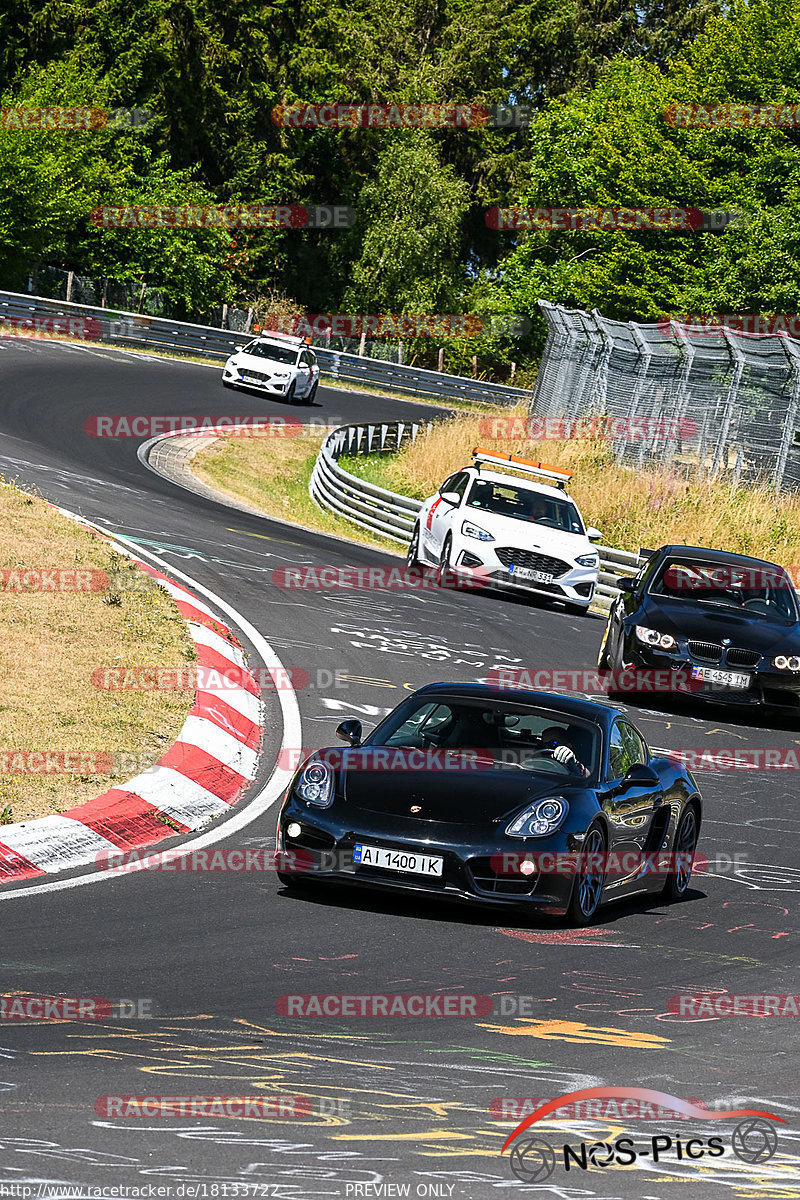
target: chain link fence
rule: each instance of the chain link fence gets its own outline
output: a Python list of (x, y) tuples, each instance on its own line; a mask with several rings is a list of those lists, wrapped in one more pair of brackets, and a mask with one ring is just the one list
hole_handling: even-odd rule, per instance
[(549, 328), (530, 413), (603, 430), (612, 442), (618, 463), (641, 467), (662, 467), (688, 478), (701, 476), (774, 486), (775, 490), (800, 490), (800, 430), (798, 424), (800, 393), (800, 343), (785, 335), (749, 335), (722, 328), (699, 330), (667, 319), (654, 325), (609, 320), (600, 315), (539, 302)]

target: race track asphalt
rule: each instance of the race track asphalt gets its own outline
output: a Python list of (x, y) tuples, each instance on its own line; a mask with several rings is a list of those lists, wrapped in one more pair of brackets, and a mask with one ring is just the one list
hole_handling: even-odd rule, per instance
[[(670, 908), (656, 901), (606, 908), (596, 926), (580, 931), (491, 912), (334, 889), (292, 894), (269, 873), (141, 873), (49, 889), (0, 888), (3, 992), (149, 999), (153, 1018), (76, 1023), (6, 1023), (0, 1032), (3, 1081), (0, 1182), (21, 1197), (118, 1195), (332, 1197), (393, 1195), (487, 1197), (513, 1189), (560, 1197), (800, 1197), (800, 1112), (793, 1018), (686, 1018), (668, 1013), (669, 996), (698, 991), (783, 994), (797, 992), (798, 803), (795, 772), (702, 772), (705, 818), (701, 848), (720, 868), (695, 876), (688, 900)], [(98, 413), (288, 413), (284, 404), (224, 391), (215, 369), (98, 349), (2, 339), (0, 343), (0, 473), (142, 545), (234, 606), (270, 643), (286, 667), (308, 671), (312, 685), (298, 692), (304, 746), (330, 744), (337, 721), (352, 714), (369, 725), (415, 687), (437, 679), (476, 680), (497, 664), (573, 669), (594, 665), (604, 623), (542, 606), (466, 592), (284, 591), (271, 582), (274, 568), (294, 564), (370, 565), (398, 561), (386, 555), (243, 513), (186, 492), (145, 469), (136, 457), (138, 439), (102, 440), (84, 434), (85, 420)], [(641, 1153), (635, 1164), (566, 1169), (561, 1158), (551, 1177), (527, 1184), (516, 1178), (500, 1148), (514, 1124), (493, 1119), (490, 1104), (505, 1097), (555, 1097), (580, 1087), (642, 1086), (721, 1109), (763, 1109), (780, 1116), (778, 1153), (767, 1162), (747, 1163), (731, 1153), (732, 1121), (598, 1119), (541, 1126), (541, 1134), (554, 1148), (632, 1136)], [(282, 994), (341, 993), (513, 993), (532, 998), (526, 1016), (446, 1018), (287, 1018), (275, 1010)], [(710, 709), (630, 706), (653, 747), (799, 747), (800, 723)], [(301, 1095), (313, 1101), (283, 1118), (109, 1118), (94, 1109), (99, 1096)], [(331, 422), (423, 417), (436, 409), (323, 387), (314, 410), (293, 408), (289, 415)], [(277, 806), (217, 844), (229, 847), (272, 848)], [(719, 1134), (726, 1146), (721, 1157), (678, 1158), (676, 1140)], [(283, 733), (275, 696), (268, 697), (268, 737), (259, 782), (267, 780)], [(651, 1136), (671, 1136), (674, 1144), (654, 1163)]]

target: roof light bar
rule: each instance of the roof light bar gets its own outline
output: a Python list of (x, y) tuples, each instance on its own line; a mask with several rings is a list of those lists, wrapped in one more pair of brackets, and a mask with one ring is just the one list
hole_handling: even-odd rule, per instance
[(473, 451), (473, 463), (480, 470), (481, 465), (492, 466), (509, 467), (521, 473), (542, 476), (555, 482), (556, 486), (565, 489), (567, 484), (572, 479), (572, 473), (562, 471), (552, 466), (515, 456), (495, 453), (475, 447)]

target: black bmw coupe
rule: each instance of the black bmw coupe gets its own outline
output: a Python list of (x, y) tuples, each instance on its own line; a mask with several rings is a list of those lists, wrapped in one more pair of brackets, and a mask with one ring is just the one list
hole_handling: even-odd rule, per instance
[(608, 705), (546, 693), (473, 684), (441, 683), (424, 687), (405, 699), (365, 740), (358, 720), (342, 721), (336, 733), (350, 747), (315, 751), (297, 770), (285, 794), (277, 831), (281, 883), (294, 886), (321, 879), (566, 916), (571, 924), (587, 925), (604, 902), (648, 891), (676, 901), (686, 893), (702, 818), (702, 800), (690, 771), (672, 761), (652, 755), (643, 737), (622, 712)]
[(765, 704), (796, 707), (800, 702), (800, 608), (791, 578), (783, 567), (745, 556), (703, 548), (672, 545), (654, 551), (635, 577), (617, 580), (621, 591), (612, 605), (598, 661), (599, 667), (688, 671), (693, 697), (740, 705)]

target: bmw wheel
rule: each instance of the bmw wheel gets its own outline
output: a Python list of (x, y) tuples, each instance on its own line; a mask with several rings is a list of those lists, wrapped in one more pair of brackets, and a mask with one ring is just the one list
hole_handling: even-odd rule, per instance
[(674, 858), (674, 868), (667, 876), (662, 892), (664, 899), (668, 902), (678, 901), (684, 898), (691, 880), (693, 856), (698, 841), (699, 829), (696, 810), (693, 804), (689, 804), (684, 810), (677, 829), (673, 850)]
[(598, 826), (592, 826), (587, 833), (580, 854), (587, 857), (581, 861), (579, 873), (575, 877), (571, 899), (567, 912), (567, 921), (574, 926), (585, 926), (591, 923), (595, 916), (600, 904), (605, 875), (602, 859), (605, 853), (606, 845), (604, 834)]

